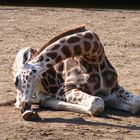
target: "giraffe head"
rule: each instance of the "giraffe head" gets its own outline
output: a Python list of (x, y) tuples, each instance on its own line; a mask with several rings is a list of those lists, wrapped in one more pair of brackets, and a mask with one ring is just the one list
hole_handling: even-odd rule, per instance
[[(15, 107), (19, 107), (18, 108), (22, 106), (22, 102), (23, 103), (25, 104), (26, 103), (22, 101), (26, 100), (23, 98), (25, 98), (23, 92), (23, 90), (25, 83), (24, 84), (25, 80), (23, 79), (27, 79), (28, 76), (26, 76), (30, 73), (28, 68), (28, 70), (26, 70), (27, 65), (28, 65), (27, 63), (32, 57), (36, 52), (38, 50), (31, 48), (27, 47), (29, 48), (24, 48), (20, 50), (17, 54), (12, 68), (13, 78), (14, 84), (16, 88), (17, 92), (17, 101), (15, 105), (17, 106)], [(23, 105), (27, 107), (25, 108), (29, 108), (29, 106), (28, 105)]]

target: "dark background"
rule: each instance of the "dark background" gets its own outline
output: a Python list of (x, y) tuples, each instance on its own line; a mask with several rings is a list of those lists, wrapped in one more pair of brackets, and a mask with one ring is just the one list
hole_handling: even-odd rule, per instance
[(34, 6), (51, 7), (66, 7), (79, 8), (83, 7), (96, 8), (110, 8), (131, 9), (140, 9), (140, 0), (0, 0), (0, 5), (15, 6)]

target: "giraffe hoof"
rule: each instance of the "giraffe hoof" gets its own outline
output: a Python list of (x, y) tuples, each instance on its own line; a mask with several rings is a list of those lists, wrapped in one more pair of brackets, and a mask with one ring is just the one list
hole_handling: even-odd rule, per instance
[(22, 114), (22, 118), (27, 121), (29, 121), (34, 120), (39, 118), (39, 116), (37, 112), (32, 110), (27, 110)]
[(91, 108), (90, 109), (92, 115), (95, 116), (99, 115), (100, 114), (104, 111), (104, 102), (100, 97), (96, 97), (93, 103), (92, 104)]

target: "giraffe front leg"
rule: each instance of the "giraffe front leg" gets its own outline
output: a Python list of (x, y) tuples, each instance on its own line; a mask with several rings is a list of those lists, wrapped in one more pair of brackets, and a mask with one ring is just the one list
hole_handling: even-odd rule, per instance
[(46, 104), (46, 107), (50, 107), (54, 109), (60, 110), (64, 110), (80, 113), (90, 115), (97, 115), (103, 112), (104, 108), (104, 102), (100, 97), (94, 96), (89, 95), (81, 91), (76, 89), (73, 89), (69, 91), (63, 93), (63, 95), (61, 95), (58, 93), (57, 92), (57, 97), (55, 97), (59, 100), (53, 99), (49, 100), (51, 101), (46, 101), (46, 103), (43, 103), (45, 105)]
[(104, 100), (106, 105), (110, 107), (126, 111), (130, 112), (134, 114), (138, 112), (139, 110), (140, 112), (140, 96), (136, 95), (134, 95), (131, 93), (127, 91), (121, 87), (120, 87), (115, 90)]
[(54, 98), (50, 98), (49, 100), (47, 99), (48, 100), (43, 100), (41, 103), (41, 107), (46, 108), (48, 108), (56, 110), (61, 110), (74, 112), (78, 113), (83, 114), (91, 115), (91, 113), (85, 106), (77, 105), (79, 104), (74, 104), (59, 100)]

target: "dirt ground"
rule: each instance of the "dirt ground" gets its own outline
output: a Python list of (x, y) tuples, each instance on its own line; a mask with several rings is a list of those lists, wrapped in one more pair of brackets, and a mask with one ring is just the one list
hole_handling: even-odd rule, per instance
[[(106, 53), (109, 59), (116, 69), (119, 75), (119, 83), (128, 90), (140, 96), (140, 11), (132, 10), (95, 9), (56, 8), (30, 7), (4, 7), (0, 6), (0, 93), (0, 102), (15, 98), (15, 91), (12, 80), (11, 74), (9, 74), (9, 69), (12, 65), (17, 51), (24, 47), (33, 47), (37, 48), (40, 47), (48, 41), (52, 37), (66, 30), (84, 23), (88, 29), (92, 30), (98, 34), (105, 48)], [(66, 139), (71, 140), (91, 140), (102, 139), (109, 140), (113, 139), (118, 140), (140, 140), (140, 113), (136, 115), (133, 115), (129, 113), (116, 110), (111, 110), (107, 109), (98, 117), (87, 116), (69, 112), (45, 110), (39, 110), (39, 115), (43, 118), (35, 122), (31, 122), (22, 120), (21, 117), (20, 111), (13, 106), (2, 106), (0, 109), (0, 140), (62, 140)]]

